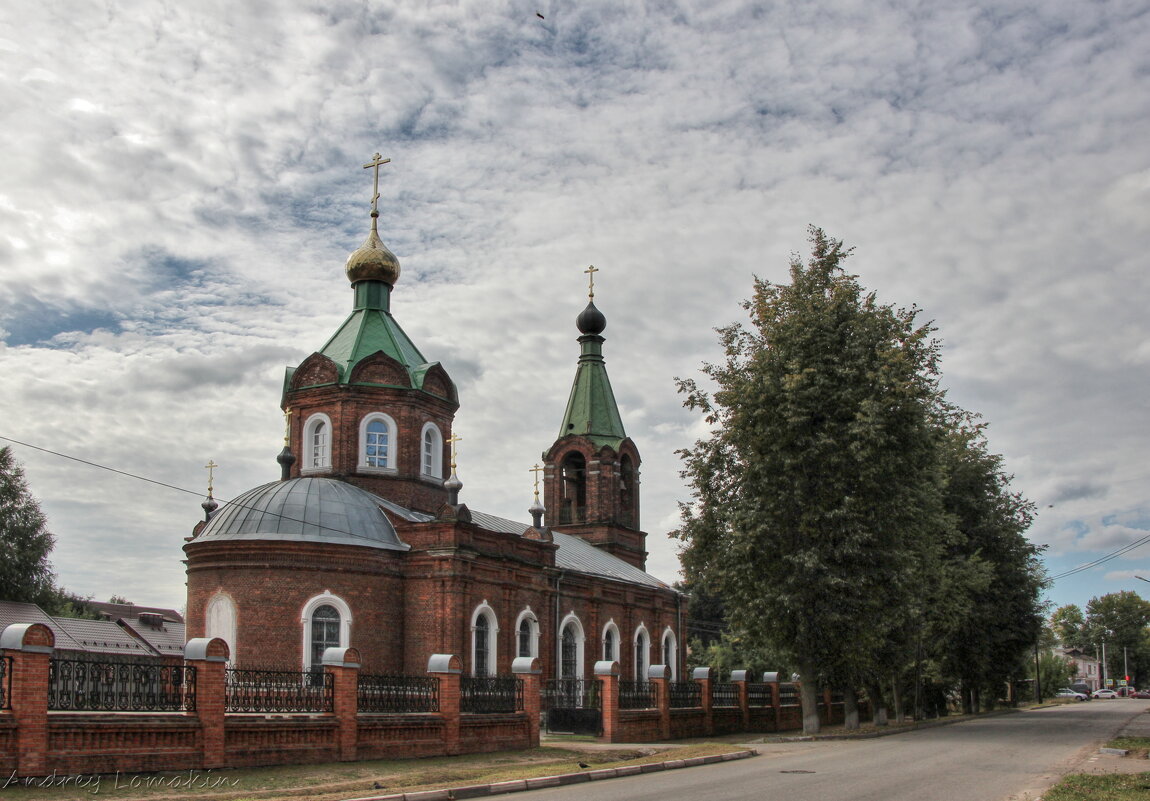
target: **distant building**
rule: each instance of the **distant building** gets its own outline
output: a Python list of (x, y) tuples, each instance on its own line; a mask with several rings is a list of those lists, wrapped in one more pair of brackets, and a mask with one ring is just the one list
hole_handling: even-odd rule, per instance
[(1081, 649), (1074, 647), (1060, 647), (1056, 649), (1056, 654), (1066, 659), (1073, 667), (1073, 677), (1070, 683), (1077, 684), (1086, 684), (1091, 691), (1101, 688), (1100, 660), (1086, 655)]
[[(645, 678), (650, 664), (668, 664), (676, 678), (682, 675), (686, 598), (645, 571), (645, 534), (640, 527), (640, 452), (624, 430), (602, 356), (606, 319), (591, 300), (576, 319), (580, 354), (558, 438), (547, 446), (542, 467), (543, 503), (536, 494), (530, 525), (474, 511), (460, 500), (462, 485), (455, 471), (453, 423), (460, 399), (445, 366), (425, 358), (391, 314), (392, 291), (401, 273), (398, 260), (379, 239), (374, 201), (370, 234), (344, 265), (353, 295), (352, 312), (329, 340), (286, 375), (281, 406), (289, 418), (279, 480), (254, 488), (221, 507), (209, 496), (206, 516), (187, 543), (188, 636), (223, 637), (238, 665), (316, 668), (326, 647), (359, 648), (365, 672), (422, 673), (432, 653), (458, 654), (469, 675), (507, 674), (516, 656), (539, 656), (548, 677), (585, 678), (597, 660), (619, 661), (625, 676)], [(508, 393), (533, 393), (557, 403), (562, 392), (535, 384), (526, 364), (521, 385), (505, 387)], [(491, 319), (489, 329), (473, 332), (495, 343), (509, 332), (507, 320)], [(529, 467), (485, 464), (470, 469), (514, 470), (506, 479), (518, 483)]]
[[(185, 638), (184, 625), (178, 614), (168, 610), (163, 611), (174, 614), (176, 619), (152, 619), (147, 623), (142, 623), (139, 616), (131, 617), (111, 615), (102, 620), (81, 619), (50, 616), (35, 604), (0, 600), (0, 631), (12, 623), (41, 623), (49, 627), (55, 635), (55, 649), (61, 658), (104, 658), (114, 655), (135, 659), (168, 657), (181, 660)], [(93, 602), (92, 606), (110, 606)]]

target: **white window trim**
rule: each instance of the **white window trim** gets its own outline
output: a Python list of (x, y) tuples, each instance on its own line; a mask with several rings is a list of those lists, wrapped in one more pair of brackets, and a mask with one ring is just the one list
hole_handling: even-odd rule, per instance
[[(398, 430), (395, 420), (387, 414), (380, 412), (373, 412), (364, 416), (360, 422), (358, 438), (358, 471), (371, 473), (392, 474), (398, 472), (396, 467)], [(368, 466), (367, 461), (367, 426), (376, 420), (384, 422), (388, 429), (388, 444), (386, 457), (387, 467)]]
[(312, 668), (311, 657), (311, 625), (313, 612), (322, 605), (331, 605), (340, 613), (340, 647), (349, 648), (352, 617), (350, 608), (344, 600), (326, 590), (321, 594), (313, 597), (306, 602), (301, 613), (302, 633), (302, 654), (303, 670), (307, 671)]
[(622, 644), (621, 637), (618, 627), (611, 618), (604, 626), (600, 639), (600, 655), (603, 660), (607, 660), (606, 649), (606, 641), (608, 632), (614, 632), (615, 648), (615, 655), (610, 661), (622, 662), (620, 652)]
[[(229, 649), (229, 664), (234, 663), (237, 657), (237, 637), (238, 617), (236, 605), (233, 598), (221, 590), (212, 596), (205, 610), (205, 637), (210, 638), (217, 637), (224, 640), (227, 644)], [(217, 625), (213, 625), (213, 615), (218, 610), (223, 610), (222, 620), (217, 620)]]
[(650, 659), (650, 655), (651, 639), (648, 631), (644, 623), (640, 623), (636, 630), (634, 637), (631, 643), (632, 651), (631, 658), (634, 659), (635, 648), (641, 637), (644, 644), (643, 664), (639, 665), (633, 665), (634, 675), (635, 680), (640, 681), (647, 681), (647, 671), (651, 664)]
[[(422, 427), (419, 440), (419, 454), (420, 474), (422, 478), (438, 481), (443, 481), (444, 477), (443, 460), (443, 447), (444, 439), (441, 431), (434, 423), (428, 422)], [(424, 440), (429, 430), (433, 432), (435, 440), (433, 444), (431, 472), (425, 471), (424, 452)]]
[(488, 657), (489, 675), (493, 676), (498, 674), (497, 649), (499, 628), (497, 615), (494, 610), (485, 599), (475, 608), (471, 616), (470, 669), (471, 675), (475, 677), (476, 659), (476, 625), (480, 616), (486, 616), (488, 623)]
[[(328, 473), (332, 471), (333, 455), (334, 432), (330, 418), (324, 413), (314, 413), (307, 418), (302, 430), (301, 449), (302, 462), (301, 473), (305, 474)], [(313, 450), (311, 441), (318, 422), (326, 424), (328, 434), (326, 447), (327, 466), (315, 466), (313, 459)]]
[(576, 631), (575, 641), (576, 645), (576, 652), (575, 679), (584, 679), (585, 649), (585, 635), (583, 626), (577, 615), (572, 610), (561, 621), (556, 639), (556, 678), (562, 678), (562, 636), (568, 625), (574, 623)]
[(539, 657), (540, 627), (537, 617), (528, 605), (518, 616), (515, 625), (515, 652), (518, 657), (519, 651), (519, 630), (524, 620), (529, 621), (531, 629), (530, 652), (530, 657)]
[(662, 659), (664, 648), (664, 643), (670, 638), (670, 652), (671, 658), (669, 665), (671, 672), (671, 681), (678, 681), (678, 647), (677, 638), (671, 627), (667, 626), (664, 631), (660, 643), (660, 658)]

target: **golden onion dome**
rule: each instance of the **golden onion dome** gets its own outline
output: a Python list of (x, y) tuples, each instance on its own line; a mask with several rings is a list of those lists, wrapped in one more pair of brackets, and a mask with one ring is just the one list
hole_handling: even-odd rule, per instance
[(345, 268), (347, 278), (353, 285), (361, 281), (370, 280), (381, 281), (389, 285), (394, 285), (400, 274), (400, 265), (398, 259), (383, 243), (378, 234), (377, 227), (378, 212), (373, 210), (371, 231), (362, 246), (349, 255)]

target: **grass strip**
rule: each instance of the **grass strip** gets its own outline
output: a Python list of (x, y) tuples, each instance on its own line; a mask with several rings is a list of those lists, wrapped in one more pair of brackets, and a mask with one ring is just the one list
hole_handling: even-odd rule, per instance
[(1060, 782), (1045, 793), (1043, 797), (1044, 801), (1146, 801), (1150, 796), (1150, 772), (1133, 774), (1072, 774), (1064, 777)]

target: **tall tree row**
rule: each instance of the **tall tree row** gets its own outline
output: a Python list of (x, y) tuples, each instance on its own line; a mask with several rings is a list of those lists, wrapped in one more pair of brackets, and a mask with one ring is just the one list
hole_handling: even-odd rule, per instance
[(681, 379), (686, 406), (703, 412), (712, 433), (681, 454), (694, 499), (682, 507), (683, 564), (689, 583), (723, 598), (730, 637), (748, 652), (779, 654), (802, 678), (805, 731), (817, 731), (816, 690), (827, 681), (848, 688), (848, 717), (855, 690), (865, 689), (878, 707), (890, 696), (900, 713), (909, 696), (922, 705), (926, 687), (957, 678), (973, 690), (1008, 677), (1037, 631), (1038, 573), (1034, 550), (1021, 535), (1031, 519), (1029, 503), (1010, 492), (998, 458), (987, 453), (979, 424), (946, 403), (939, 388), (939, 347), (930, 325), (917, 322), (918, 311), (881, 304), (841, 267), (851, 252), (818, 228), (810, 228), (811, 258), (792, 260), (788, 285), (756, 280), (752, 297), (745, 304), (751, 325), (734, 324), (719, 330), (725, 361), (702, 366), (713, 389)]

